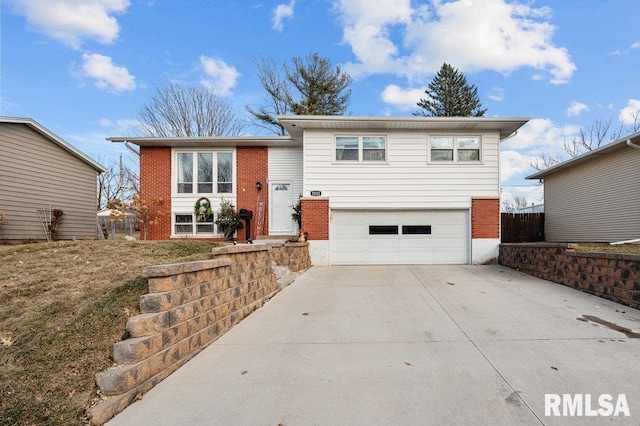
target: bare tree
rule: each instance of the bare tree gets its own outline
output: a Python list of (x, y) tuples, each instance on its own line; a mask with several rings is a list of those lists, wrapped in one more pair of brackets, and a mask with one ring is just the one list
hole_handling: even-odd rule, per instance
[(290, 85), (286, 75), (284, 72), (285, 68), (277, 66), (273, 57), (262, 57), (258, 58), (254, 58), (254, 63), (257, 69), (258, 77), (262, 86), (266, 92), (266, 104), (254, 109), (249, 106), (245, 107), (254, 118), (253, 123), (257, 126), (262, 128), (277, 135), (286, 135), (285, 128), (278, 122), (277, 115), (286, 115), (292, 112), (290, 105), (290, 101), (292, 98)]
[(142, 136), (155, 137), (186, 137), (209, 136), (238, 136), (244, 128), (244, 123), (227, 101), (203, 86), (186, 86), (175, 83), (169, 85), (157, 88), (155, 95), (139, 110), (139, 131)]
[(112, 162), (109, 166), (107, 170), (98, 176), (97, 201), (97, 210), (100, 211), (108, 205), (110, 201), (116, 199), (127, 200), (131, 200), (134, 194), (139, 194), (139, 176), (132, 166), (124, 162), (121, 154), (118, 163)]
[(515, 213), (519, 211), (528, 206), (527, 201), (525, 197), (516, 196), (513, 200), (503, 200), (503, 211), (507, 213)]
[[(612, 129), (612, 118), (607, 121), (597, 120), (585, 129), (584, 127), (580, 129), (579, 135), (569, 140), (564, 140), (563, 145), (564, 152), (568, 158), (573, 158), (585, 152), (594, 150), (614, 141), (621, 139), (624, 135), (634, 133), (640, 130), (640, 110), (636, 110), (632, 115), (633, 122), (629, 125), (625, 126), (621, 123), (617, 129)], [(540, 158), (533, 159), (530, 164), (532, 168), (538, 171), (545, 170), (558, 164), (565, 159), (560, 156), (550, 156), (546, 154), (542, 154)]]

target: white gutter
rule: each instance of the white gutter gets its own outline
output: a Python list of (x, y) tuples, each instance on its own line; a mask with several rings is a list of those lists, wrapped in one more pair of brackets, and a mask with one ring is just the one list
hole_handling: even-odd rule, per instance
[(637, 149), (640, 149), (640, 145), (637, 145), (630, 141), (632, 140), (630, 139), (627, 140), (627, 145), (630, 147)]
[(128, 148), (128, 149), (139, 157), (140, 155), (140, 151), (137, 149), (131, 146), (129, 141), (127, 140), (125, 140), (124, 143), (125, 147)]

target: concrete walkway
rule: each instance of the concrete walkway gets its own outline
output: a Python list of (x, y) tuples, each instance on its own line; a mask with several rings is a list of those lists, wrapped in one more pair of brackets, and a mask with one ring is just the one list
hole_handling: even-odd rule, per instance
[[(313, 267), (291, 285), (111, 421), (109, 425), (385, 425), (525, 425), (640, 424), (640, 335), (640, 311), (519, 273), (500, 266), (371, 266), (363, 267)], [(613, 404), (626, 402), (631, 416), (585, 417), (545, 416), (545, 394), (582, 394), (591, 394), (591, 411), (599, 409), (598, 396), (610, 393)]]

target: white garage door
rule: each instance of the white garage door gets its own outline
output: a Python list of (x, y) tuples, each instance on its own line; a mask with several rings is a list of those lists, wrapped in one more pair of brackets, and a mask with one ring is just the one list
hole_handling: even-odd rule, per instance
[(332, 210), (331, 221), (331, 264), (467, 264), (469, 252), (468, 223), (468, 211), (462, 210), (440, 211), (374, 211)]

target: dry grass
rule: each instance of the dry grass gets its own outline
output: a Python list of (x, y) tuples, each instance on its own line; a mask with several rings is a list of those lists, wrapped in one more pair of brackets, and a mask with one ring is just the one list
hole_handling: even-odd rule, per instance
[(579, 243), (578, 246), (577, 251), (582, 252), (604, 253), (617, 254), (621, 254), (640, 255), (640, 243), (629, 244), (615, 245), (611, 245), (607, 243)]
[(147, 291), (147, 282), (141, 275), (142, 267), (151, 265), (209, 258), (214, 243), (193, 241), (167, 242), (113, 241), (77, 241), (11, 246), (0, 246), (0, 425), (61, 424), (81, 424), (86, 421), (85, 410), (100, 397), (92, 375), (112, 365), (110, 357), (112, 345), (122, 338), (127, 317), (138, 313), (138, 297)]

